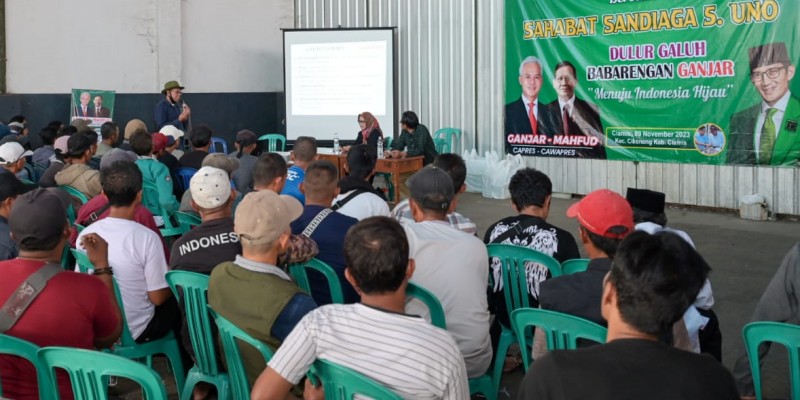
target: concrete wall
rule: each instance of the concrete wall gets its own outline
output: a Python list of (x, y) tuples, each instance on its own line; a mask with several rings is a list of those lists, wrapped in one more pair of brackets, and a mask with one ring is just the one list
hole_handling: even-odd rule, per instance
[(282, 28), (294, 28), (294, 3), (290, 0), (234, 0), (222, 3), (209, 1), (151, 0), (124, 1), (76, 0), (67, 2), (50, 0), (6, 0), (8, 72), (7, 83), (9, 94), (0, 96), (1, 120), (19, 113), (28, 116), (34, 134), (50, 120), (67, 120), (69, 116), (69, 94), (73, 87), (117, 91), (115, 119), (122, 124), (133, 118), (141, 118), (153, 129), (153, 106), (161, 98), (160, 91), (166, 81), (177, 80), (186, 87), (184, 99), (193, 108), (192, 124), (210, 124), (217, 135), (231, 139), (239, 129), (249, 128), (259, 133), (283, 132), (283, 93)]

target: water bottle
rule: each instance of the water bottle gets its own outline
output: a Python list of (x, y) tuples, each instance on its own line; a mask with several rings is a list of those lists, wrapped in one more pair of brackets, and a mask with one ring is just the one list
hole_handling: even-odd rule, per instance
[(339, 142), (338, 133), (334, 133), (333, 146), (333, 153), (335, 154), (339, 154), (340, 152), (340, 147)]
[(385, 157), (384, 156), (383, 138), (379, 137), (377, 144), (377, 155), (379, 159), (383, 159)]

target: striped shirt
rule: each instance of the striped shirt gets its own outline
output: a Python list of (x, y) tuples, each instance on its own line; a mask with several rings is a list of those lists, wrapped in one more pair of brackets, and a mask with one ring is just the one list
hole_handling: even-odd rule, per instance
[[(447, 214), (447, 218), (451, 226), (462, 231), (474, 236), (477, 236), (477, 226), (468, 218), (457, 212)], [(413, 218), (408, 199), (405, 199), (396, 205), (392, 211), (390, 216), (401, 222), (412, 223), (416, 221)]]
[(468, 399), (469, 395), (464, 360), (453, 338), (446, 331), (433, 326), (418, 317), (384, 311), (361, 304), (333, 304), (318, 308), (304, 317), (282, 344), (268, 365), (286, 380), (294, 384), (298, 383), (316, 359), (324, 359), (354, 370), (374, 380), (407, 399)]

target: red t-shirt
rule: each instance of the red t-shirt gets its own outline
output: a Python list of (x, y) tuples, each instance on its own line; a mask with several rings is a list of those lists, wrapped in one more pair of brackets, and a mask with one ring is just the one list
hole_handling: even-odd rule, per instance
[[(119, 321), (113, 309), (112, 292), (103, 282), (94, 276), (64, 271), (50, 279), (42, 291), (30, 305), (14, 326), (5, 334), (29, 341), (41, 347), (52, 346), (62, 346), (86, 349), (94, 349), (94, 339), (108, 336), (113, 333)], [(12, 399), (39, 399), (35, 368), (31, 364), (16, 357), (0, 355), (0, 377), (2, 377), (3, 396)], [(14, 293), (21, 283), (42, 266), (44, 262), (16, 259), (0, 262), (0, 270), (2, 274), (0, 281), (0, 303), (4, 303)], [(58, 378), (59, 391), (62, 399), (73, 399), (70, 381), (65, 373), (59, 373)]]
[[(151, 212), (142, 205), (138, 205), (135, 210), (134, 221), (149, 228), (157, 233), (163, 244), (166, 259), (169, 263), (169, 257), (170, 253), (158, 227)], [(80, 223), (88, 218), (90, 214), (104, 207), (108, 202), (107, 198), (102, 194), (91, 199), (79, 209), (76, 219), (76, 223)], [(70, 243), (71, 247), (75, 248), (78, 235), (77, 231), (73, 230), (70, 237)], [(99, 216), (97, 220), (105, 218), (110, 214), (110, 207)]]

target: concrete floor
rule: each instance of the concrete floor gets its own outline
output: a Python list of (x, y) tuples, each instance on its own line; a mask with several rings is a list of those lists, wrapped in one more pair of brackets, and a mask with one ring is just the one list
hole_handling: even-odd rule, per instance
[[(742, 346), (741, 329), (749, 320), (760, 296), (786, 252), (800, 239), (800, 222), (760, 222), (743, 220), (734, 215), (686, 210), (681, 208), (668, 208), (667, 213), (670, 227), (687, 231), (695, 243), (696, 247), (713, 269), (710, 276), (715, 299), (714, 309), (718, 315), (723, 336), (723, 364), (731, 369)], [(496, 200), (484, 198), (478, 194), (466, 193), (459, 198), (458, 210), (476, 223), (481, 236), (490, 225), (501, 218), (513, 214), (510, 200)], [(773, 345), (762, 374), (766, 396), (770, 398), (790, 398), (788, 363), (786, 352)], [(572, 232), (577, 237), (577, 221), (566, 217), (566, 209), (578, 199), (557, 199), (553, 198), (548, 222)], [(503, 381), (511, 393), (515, 392), (518, 381), (517, 372)]]
[[(748, 322), (761, 293), (766, 286), (784, 255), (800, 238), (800, 222), (758, 222), (743, 220), (733, 215), (668, 208), (669, 226), (686, 231), (693, 239), (699, 252), (704, 256), (713, 269), (711, 279), (716, 303), (714, 309), (718, 315), (723, 336), (723, 364), (730, 369), (742, 345), (741, 329)], [(509, 200), (496, 200), (484, 198), (478, 194), (466, 193), (459, 198), (458, 210), (476, 223), (481, 238), (489, 225), (506, 216), (514, 214)], [(790, 398), (790, 387), (786, 352), (773, 346), (773, 350), (769, 355), (763, 372), (765, 393), (768, 398)], [(578, 199), (553, 199), (548, 222), (573, 232), (577, 232), (577, 222), (565, 216), (566, 209)], [(500, 399), (515, 398), (517, 387), (523, 376), (521, 369), (504, 375)], [(111, 392), (127, 398), (138, 398), (136, 394), (121, 387)], [(176, 398), (174, 386), (171, 377), (166, 378), (171, 398)], [(162, 376), (168, 376), (162, 362), (156, 365)]]

